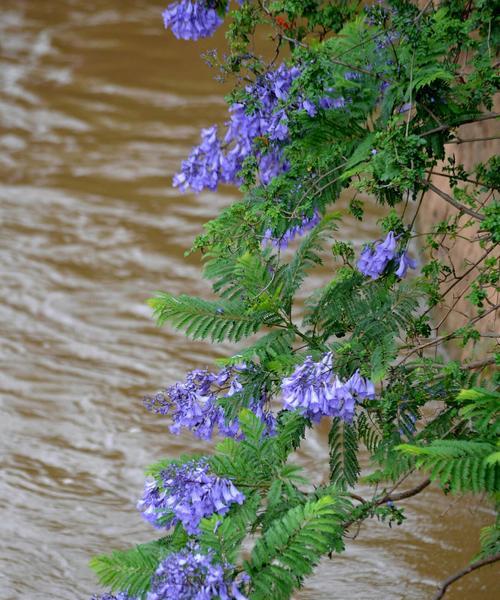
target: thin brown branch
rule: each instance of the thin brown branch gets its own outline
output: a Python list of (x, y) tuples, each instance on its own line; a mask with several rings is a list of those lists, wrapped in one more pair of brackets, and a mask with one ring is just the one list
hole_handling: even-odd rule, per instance
[(427, 487), (429, 486), (431, 482), (430, 478), (426, 478), (426, 479), (416, 486), (407, 490), (398, 493), (392, 494), (388, 494), (378, 501), (377, 504), (381, 504), (390, 501), (394, 502), (398, 501), (417, 495)]
[(361, 496), (354, 493), (349, 493), (349, 497), (350, 497), (356, 500), (362, 504), (366, 504), (367, 502), (368, 501)]
[(429, 7), (433, 2), (432, 0), (428, 0), (428, 1), (420, 11), (415, 18), (414, 22), (417, 23), (418, 21), (427, 10)]
[[(481, 369), (490, 365), (495, 364), (496, 360), (495, 357), (491, 357), (476, 361), (474, 361), (469, 363), (461, 364), (460, 367), (463, 370), (470, 370)], [(422, 362), (414, 362), (406, 365), (406, 370), (412, 370), (420, 368), (422, 366)], [(442, 373), (432, 377), (432, 381), (436, 381), (446, 376)]]
[[(416, 486), (405, 491), (394, 494), (394, 490), (412, 473), (410, 472), (405, 475), (400, 481), (395, 484), (389, 493), (383, 495), (382, 497), (373, 499), (372, 501), (368, 501), (356, 494), (350, 493), (350, 497), (359, 501), (363, 507), (369, 510), (387, 502), (391, 501), (395, 502), (401, 500), (414, 496), (421, 492), (431, 483), (430, 479), (426, 479)], [(346, 530), (355, 523), (361, 519), (359, 517), (345, 522), (341, 526)], [(367, 517), (361, 517), (362, 519)]]
[(420, 135), (423, 136), (431, 135), (431, 134), (452, 129), (457, 128), (465, 124), (487, 120), (497, 118), (500, 114), (493, 112), (487, 113), (465, 120), (460, 123), (456, 124), (445, 124), (441, 126), (431, 129), (421, 133)]
[[(466, 277), (486, 258), (493, 250), (496, 246), (493, 246), (485, 252), (480, 259), (473, 264), (468, 270), (457, 278), (441, 295), (441, 300), (461, 281)], [(433, 307), (429, 307), (423, 314), (427, 314)]]
[[(432, 346), (443, 342), (451, 339), (457, 336), (457, 331), (454, 331), (449, 334), (437, 337), (425, 343), (413, 348), (405, 355), (402, 358), (396, 366), (399, 366), (405, 362), (408, 358), (414, 354)], [(499, 306), (495, 305), (489, 310), (477, 316), (469, 321), (469, 324), (472, 325), (490, 314), (494, 311), (498, 310)]]
[(448, 174), (440, 172), (434, 171), (430, 171), (431, 175), (434, 175), (444, 177), (450, 179), (456, 179), (454, 180), (475, 184), (473, 185), (488, 187), (485, 183), (476, 180)]
[(441, 190), (436, 186), (430, 182), (428, 182), (427, 185), (430, 190), (431, 190), (447, 202), (456, 208), (460, 211), (467, 214), (480, 221), (485, 220), (485, 216), (478, 213), (457, 201), (451, 196), (447, 194)]
[(487, 136), (487, 137), (465, 138), (461, 138), (454, 140), (452, 140), (445, 142), (445, 145), (450, 144), (475, 143), (473, 142), (487, 141), (500, 139), (500, 136)]
[(495, 363), (496, 361), (495, 357), (490, 357), (485, 359), (472, 362), (461, 366), (462, 369), (466, 369), (471, 370), (480, 369)]
[(500, 560), (500, 553), (497, 554), (476, 562), (470, 564), (449, 577), (441, 584), (440, 588), (433, 598), (433, 600), (439, 600), (443, 597), (446, 592), (447, 588), (453, 583), (459, 579), (467, 575), (473, 571), (483, 567), (490, 564), (494, 563)]

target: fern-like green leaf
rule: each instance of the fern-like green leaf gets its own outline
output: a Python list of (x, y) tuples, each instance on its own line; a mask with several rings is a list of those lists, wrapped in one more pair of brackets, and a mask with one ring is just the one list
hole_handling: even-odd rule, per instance
[(355, 485), (359, 476), (360, 470), (357, 454), (358, 448), (356, 430), (354, 426), (345, 422), (339, 418), (333, 418), (332, 425), (329, 434), (330, 460), (330, 481), (341, 488), (351, 487)]
[(431, 480), (438, 480), (453, 492), (462, 492), (471, 491), (475, 493), (486, 492), (492, 493), (499, 491), (500, 481), (500, 465), (493, 461), (488, 461), (488, 457), (496, 451), (495, 445), (487, 441), (465, 440), (435, 440), (427, 446), (419, 446), (407, 444), (400, 445), (396, 448), (401, 452), (415, 456), (417, 467), (429, 472)]
[(341, 538), (342, 532), (340, 525), (342, 517), (337, 512), (337, 501), (332, 496), (326, 495), (317, 500), (308, 502), (288, 510), (280, 519), (276, 520), (254, 546), (249, 560), (245, 562), (245, 569), (252, 579), (252, 592), (250, 596), (251, 600), (284, 600), (290, 598), (292, 592), (300, 586), (305, 576), (309, 575), (322, 556), (328, 552), (332, 546), (332, 539)]
[(325, 216), (319, 224), (304, 238), (297, 251), (293, 259), (284, 272), (283, 276), (285, 283), (283, 293), (283, 297), (288, 307), (291, 302), (294, 295), (301, 285), (308, 270), (322, 262), (319, 253), (322, 250), (325, 239), (331, 232), (337, 228), (341, 215), (338, 211)]
[(237, 560), (241, 544), (256, 520), (261, 498), (257, 492), (249, 492), (243, 505), (233, 505), (228, 514), (223, 517), (219, 515), (214, 515), (201, 521), (200, 525), (201, 533), (199, 540), (202, 550), (213, 553), (219, 562), (234, 564)]
[(176, 297), (169, 294), (160, 292), (148, 302), (153, 309), (158, 325), (161, 325), (168, 321), (176, 328), (184, 330), (186, 335), (194, 339), (210, 339), (215, 342), (220, 342), (226, 339), (231, 341), (236, 342), (257, 332), (262, 325), (276, 323), (276, 316), (266, 311), (256, 311), (248, 313), (246, 307), (241, 303), (225, 301), (221, 302), (214, 302), (187, 295), (183, 295)]
[(154, 542), (139, 545), (129, 550), (123, 551), (115, 551), (110, 554), (95, 556), (90, 562), (90, 566), (98, 577), (101, 584), (113, 591), (123, 591), (134, 597), (143, 598), (149, 589), (151, 578), (160, 562), (166, 555), (183, 547), (187, 541), (187, 537), (182, 528), (177, 528), (173, 535), (166, 537)]
[(278, 330), (274, 330), (264, 335), (260, 338), (252, 345), (242, 350), (237, 354), (228, 359), (223, 359), (219, 361), (222, 365), (234, 365), (249, 362), (257, 357), (263, 363), (284, 356), (290, 355), (295, 337), (295, 332), (284, 329)]

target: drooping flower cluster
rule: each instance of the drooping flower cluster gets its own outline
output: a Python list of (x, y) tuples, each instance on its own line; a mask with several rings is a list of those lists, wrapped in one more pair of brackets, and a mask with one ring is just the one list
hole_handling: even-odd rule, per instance
[(151, 587), (146, 600), (248, 600), (238, 589), (248, 578), (244, 576), (239, 576), (239, 581), (231, 578), (230, 571), (233, 566), (226, 564), (217, 564), (212, 554), (202, 554), (198, 546), (192, 546), (173, 554), (168, 555), (159, 565), (151, 581)]
[(293, 81), (301, 73), (297, 67), (289, 68), (283, 64), (277, 69), (262, 76), (253, 84), (246, 87), (246, 91), (251, 99), (251, 106), (247, 103), (239, 102), (232, 104), (226, 133), (222, 141), (217, 136), (217, 126), (202, 130), (202, 144), (193, 148), (187, 160), (183, 161), (180, 173), (174, 176), (173, 184), (183, 190), (190, 188), (198, 193), (202, 188), (215, 189), (218, 183), (239, 183), (238, 175), (246, 158), (254, 156), (258, 163), (260, 179), (265, 185), (278, 174), (288, 169), (288, 163), (283, 159), (282, 145), (288, 138), (288, 117), (284, 108), (279, 108), (280, 101), (286, 100)]
[(270, 243), (278, 249), (283, 250), (291, 243), (296, 236), (300, 236), (312, 229), (320, 222), (321, 218), (318, 212), (316, 210), (312, 217), (304, 217), (301, 224), (292, 227), (285, 232), (281, 237), (277, 238), (273, 237), (271, 229), (267, 229), (262, 240), (262, 245), (265, 246)]
[(199, 192), (206, 188), (211, 190), (215, 190), (221, 178), (225, 182), (227, 181), (221, 169), (222, 154), (221, 143), (217, 135), (217, 126), (213, 126), (202, 130), (201, 134), (202, 142), (200, 145), (193, 148), (189, 156), (182, 164), (182, 171), (174, 176), (173, 181), (173, 185), (184, 191), (190, 188), (195, 192)]
[(282, 381), (282, 388), (284, 408), (288, 410), (296, 410), (317, 423), (324, 416), (339, 417), (347, 422), (351, 422), (354, 416), (355, 404), (365, 399), (375, 399), (375, 391), (373, 383), (369, 380), (363, 377), (356, 371), (347, 381), (343, 382), (333, 373), (332, 354), (328, 353), (318, 362), (314, 362), (311, 357), (307, 357), (303, 364), (296, 368), (293, 373)]
[[(223, 398), (231, 397), (242, 389), (238, 376), (234, 374), (232, 369), (223, 369), (218, 373), (211, 373), (207, 370), (196, 369), (187, 374), (185, 382), (179, 383), (169, 387), (165, 392), (161, 392), (152, 397), (145, 397), (145, 404), (148, 409), (159, 414), (170, 414), (172, 418), (171, 432), (178, 435), (183, 428), (190, 429), (199, 439), (210, 440), (217, 427), (220, 434), (227, 437), (241, 437), (239, 419), (227, 420), (222, 406), (216, 402), (223, 386), (229, 387), (225, 394), (219, 396)], [(275, 430), (275, 419), (271, 412), (265, 410), (265, 396), (254, 400), (248, 406), (266, 425), (266, 435), (273, 435)], [(235, 372), (242, 369), (234, 367)]]
[(222, 23), (223, 20), (207, 0), (180, 0), (169, 5), (162, 14), (165, 28), (170, 29), (175, 37), (179, 39), (190, 40), (196, 40), (200, 38), (211, 36)]
[(399, 254), (397, 250), (397, 238), (391, 230), (388, 234), (383, 242), (378, 242), (375, 247), (365, 246), (360, 255), (357, 265), (358, 270), (366, 276), (368, 276), (374, 280), (379, 278), (384, 272), (389, 262), (395, 259), (400, 260), (395, 274), (402, 279), (406, 275), (408, 268), (416, 269), (416, 261), (410, 258), (405, 250)]
[(208, 464), (204, 459), (190, 461), (181, 465), (171, 464), (161, 472), (161, 483), (155, 480), (150, 480), (146, 482), (142, 499), (138, 502), (137, 507), (145, 519), (157, 528), (169, 528), (177, 523), (181, 523), (189, 534), (199, 533), (199, 524), (202, 519), (216, 513), (223, 515), (228, 512), (230, 506), (235, 503), (242, 504), (245, 497), (234, 485), (230, 480), (218, 477), (211, 472)]
[(188, 158), (182, 163), (181, 172), (174, 176), (173, 185), (184, 191), (188, 189), (198, 192), (205, 188), (214, 190), (219, 183), (240, 184), (239, 174), (246, 159), (252, 156), (256, 161), (261, 182), (266, 185), (276, 176), (288, 170), (289, 165), (283, 154), (283, 148), (289, 140), (289, 114), (292, 110), (303, 109), (312, 117), (316, 115), (319, 109), (325, 110), (342, 108), (346, 105), (343, 97), (336, 97), (333, 88), (327, 88), (321, 98), (315, 103), (302, 97), (298, 98), (296, 102), (289, 102), (290, 90), (294, 81), (300, 74), (300, 68), (281, 64), (278, 68), (263, 75), (245, 89), (249, 99), (231, 104), (230, 115), (225, 136), (221, 140), (217, 134), (217, 127), (213, 126), (202, 130), (202, 143), (193, 148)]

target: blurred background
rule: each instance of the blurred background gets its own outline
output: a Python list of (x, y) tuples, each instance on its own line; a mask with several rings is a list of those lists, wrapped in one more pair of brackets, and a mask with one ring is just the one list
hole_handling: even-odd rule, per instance
[[(234, 352), (234, 348), (191, 342), (170, 329), (156, 329), (145, 301), (156, 290), (208, 295), (211, 289), (200, 277), (200, 257), (182, 257), (203, 224), (237, 197), (238, 191), (227, 187), (216, 194), (182, 195), (171, 187), (171, 177), (198, 138), (200, 128), (225, 121), (224, 88), (199, 56), (202, 51), (224, 46), (224, 34), (196, 43), (178, 41), (164, 31), (161, 16), (164, 3), (151, 0), (0, 0), (0, 329), (0, 444), (2, 467), (0, 478), (0, 599), (87, 599), (99, 586), (87, 566), (90, 556), (152, 539), (156, 534), (134, 509), (144, 483), (143, 468), (159, 458), (207, 448), (190, 435), (176, 437), (169, 434), (167, 420), (146, 413), (141, 397), (183, 378), (186, 370), (211, 364), (214, 358)], [(488, 507), (462, 499), (448, 499), (432, 488), (407, 503), (408, 521), (401, 527), (366, 524), (344, 554), (324, 563), (299, 597), (303, 599), (430, 599), (437, 582), (467, 563), (478, 547), (477, 529), (492, 520)], [(493, 569), (483, 569), (458, 582), (447, 595), (451, 600), (496, 599)], [(299, 458), (318, 481), (327, 473), (326, 428), (308, 439)], [(375, 207), (361, 227), (348, 219), (340, 235), (358, 242), (379, 237)], [(320, 285), (329, 274), (327, 268), (312, 278), (311, 287)]]

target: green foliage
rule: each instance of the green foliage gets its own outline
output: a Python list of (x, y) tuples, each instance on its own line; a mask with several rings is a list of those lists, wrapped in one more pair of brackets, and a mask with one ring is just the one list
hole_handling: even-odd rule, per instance
[(289, 309), (294, 295), (301, 286), (308, 271), (313, 267), (322, 263), (321, 259), (318, 252), (323, 249), (323, 245), (329, 234), (338, 227), (337, 223), (341, 216), (339, 212), (327, 215), (304, 239), (300, 245), (291, 262), (284, 271), (283, 276), (285, 282), (283, 294), (283, 298), (285, 302), (285, 307)]
[(255, 333), (263, 324), (276, 322), (276, 318), (273, 314), (263, 310), (249, 312), (245, 305), (241, 303), (225, 301), (213, 302), (190, 296), (184, 295), (176, 297), (166, 293), (159, 293), (148, 302), (153, 309), (158, 325), (162, 325), (168, 321), (176, 328), (185, 330), (186, 335), (194, 339), (209, 339), (214, 342), (220, 342), (226, 339), (236, 342)]
[(285, 329), (274, 330), (264, 335), (254, 343), (230, 358), (221, 360), (221, 362), (228, 365), (251, 361), (253, 359), (258, 358), (263, 364), (279, 357), (287, 356), (291, 354), (294, 340), (296, 336), (294, 332)]
[(497, 554), (500, 552), (500, 521), (497, 515), (496, 521), (493, 525), (483, 528), (480, 533), (480, 540), (481, 548), (480, 552), (476, 555), (475, 560), (481, 560)]
[(243, 505), (233, 507), (229, 514), (222, 518), (218, 515), (213, 515), (212, 517), (204, 519), (201, 524), (201, 534), (199, 538), (201, 549), (207, 552), (211, 550), (220, 562), (235, 563), (242, 543), (247, 535), (249, 529), (256, 520), (257, 512), (261, 499), (258, 493), (251, 493), (246, 499)]
[(405, 453), (415, 455), (417, 468), (428, 471), (432, 480), (439, 480), (441, 485), (452, 492), (462, 492), (471, 491), (475, 493), (486, 492), (491, 493), (498, 491), (500, 483), (500, 469), (498, 464), (490, 459), (495, 450), (495, 445), (486, 442), (467, 440), (435, 440), (429, 446), (423, 447), (406, 444), (398, 446), (399, 450)]
[(250, 559), (244, 563), (245, 569), (252, 579), (252, 590), (250, 598), (257, 600), (271, 597), (280, 600), (289, 598), (293, 590), (299, 587), (303, 578), (311, 572), (322, 556), (342, 539), (341, 516), (337, 511), (339, 502), (333, 496), (325, 495), (315, 501), (310, 501), (289, 510), (268, 529), (262, 538), (258, 540), (252, 550)]
[(338, 418), (334, 418), (332, 424), (329, 434), (330, 460), (330, 479), (332, 483), (343, 489), (350, 487), (354, 487), (357, 481), (360, 471), (358, 459), (358, 452), (357, 435), (355, 427), (345, 422)]
[(186, 544), (187, 536), (181, 528), (177, 528), (171, 536), (167, 536), (157, 541), (138, 545), (132, 549), (124, 551), (114, 551), (108, 555), (97, 555), (90, 561), (90, 565), (102, 585), (108, 587), (113, 591), (123, 591), (132, 596), (144, 597), (149, 588), (151, 578), (160, 562), (165, 556), (182, 548)]

